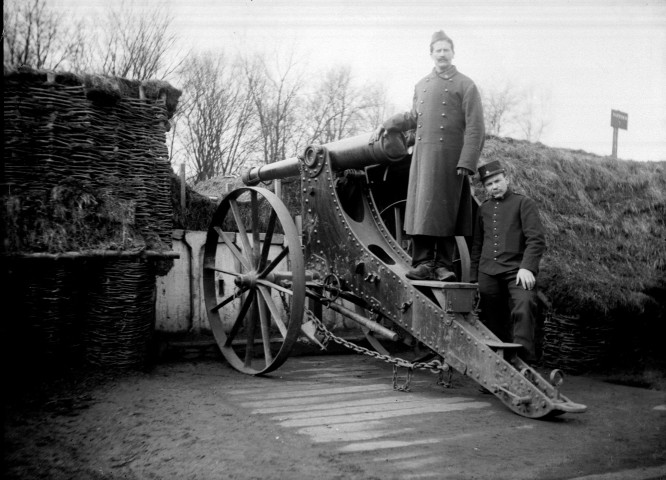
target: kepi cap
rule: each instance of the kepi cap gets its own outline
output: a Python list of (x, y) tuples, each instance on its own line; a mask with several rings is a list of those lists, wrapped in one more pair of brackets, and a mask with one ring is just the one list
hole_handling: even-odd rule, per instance
[(502, 166), (499, 161), (492, 161), (478, 167), (478, 171), (479, 175), (482, 182), (487, 178), (500, 173), (505, 173), (506, 171)]

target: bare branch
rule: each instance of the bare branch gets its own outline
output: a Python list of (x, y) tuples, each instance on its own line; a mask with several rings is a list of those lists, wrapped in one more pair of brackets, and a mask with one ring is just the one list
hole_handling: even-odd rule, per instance
[(173, 53), (178, 40), (177, 36), (172, 30), (173, 17), (166, 5), (158, 5), (148, 10), (139, 10), (132, 4), (121, 2), (109, 6), (107, 17), (101, 24), (97, 25), (98, 33), (95, 37), (93, 59), (90, 63), (90, 69), (99, 73), (141, 80), (152, 78), (164, 79), (175, 72), (183, 62), (184, 56), (179, 60)]
[(294, 136), (297, 123), (297, 114), (305, 75), (298, 71), (294, 53), (292, 50), (284, 56), (277, 53), (269, 57), (277, 60), (277, 64), (273, 66), (267, 65), (266, 56), (258, 55), (243, 59), (243, 70), (245, 74), (247, 84), (259, 122), (258, 128), (263, 150), (263, 162), (269, 163), (286, 158), (292, 150), (293, 144), (291, 140)]
[(386, 99), (384, 89), (377, 85), (364, 85), (360, 87), (355, 85), (350, 66), (333, 67), (325, 74), (324, 78), (311, 95), (307, 103), (308, 115), (310, 122), (307, 127), (310, 137), (309, 142), (326, 143), (374, 129), (380, 122), (386, 108)]
[(531, 142), (537, 142), (550, 122), (548, 115), (550, 100), (549, 95), (534, 88), (529, 88), (524, 91), (521, 109), (516, 122), (525, 139)]
[(237, 62), (228, 60), (222, 53), (217, 55), (197, 55), (190, 58), (183, 66), (181, 73), (185, 95), (180, 108), (179, 118), (182, 124), (180, 139), (193, 171), (195, 183), (218, 175), (235, 175), (252, 154), (253, 138), (250, 132), (254, 116), (252, 97), (247, 90), (241, 70)]
[(18, 0), (6, 0), (4, 4), (3, 18), (4, 24), (4, 48), (5, 54), (4, 63), (8, 66), (29, 66), (40, 69), (56, 69), (73, 64), (78, 62), (83, 50), (83, 41), (79, 31), (80, 23), (50, 9), (44, 0), (32, 0), (28, 2), (22, 2)]
[(483, 107), (487, 133), (493, 135), (500, 136), (507, 133), (507, 126), (515, 113), (516, 109), (520, 102), (520, 95), (515, 86), (507, 82), (502, 85), (482, 91), (482, 95)]
[(526, 87), (520, 87), (507, 80), (489, 89), (482, 89), (482, 97), (487, 134), (499, 136), (506, 136), (511, 135), (522, 136), (529, 141), (538, 141), (548, 123), (547, 117), (548, 103), (548, 97), (542, 93), (538, 94), (534, 88)]

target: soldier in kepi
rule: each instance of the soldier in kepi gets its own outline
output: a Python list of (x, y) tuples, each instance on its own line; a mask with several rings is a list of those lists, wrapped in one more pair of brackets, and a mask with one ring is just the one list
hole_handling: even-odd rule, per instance
[(412, 267), (406, 274), (408, 279), (423, 280), (456, 281), (453, 271), (453, 258), (455, 250), (455, 236), (471, 236), (473, 227), (471, 191), (467, 176), (475, 173), (485, 137), (484, 119), (479, 91), (472, 80), (459, 72), (452, 63), (454, 52), (454, 43), (442, 30), (433, 34), (430, 44), (430, 55), (434, 63), (434, 70), (416, 84), (411, 111), (395, 115), (384, 122), (373, 134), (372, 143), (388, 132), (415, 131), (415, 142), (410, 169), (405, 214), (405, 230), (412, 238)]
[(534, 330), (537, 313), (537, 276), (541, 258), (546, 249), (545, 237), (536, 203), (526, 196), (512, 192), (509, 188), (509, 180), (499, 161), (493, 161), (479, 167), (478, 172), (488, 197), (478, 209), (471, 256), (471, 282), (478, 281), (480, 298), (481, 318), (484, 324), (504, 342), (516, 343), (522, 346), (519, 356), (529, 363), (535, 360)]

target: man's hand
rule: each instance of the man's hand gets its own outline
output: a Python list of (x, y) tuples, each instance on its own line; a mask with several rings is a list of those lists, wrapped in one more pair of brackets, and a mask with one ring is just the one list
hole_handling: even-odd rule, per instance
[(369, 143), (370, 144), (372, 144), (378, 141), (379, 141), (382, 136), (385, 137), (387, 136), (387, 132), (383, 126), (379, 126), (373, 133), (370, 138)]
[(462, 175), (464, 176), (473, 175), (473, 172), (465, 168), (459, 167), (457, 169), (457, 175)]
[(521, 285), (524, 289), (528, 290), (532, 290), (534, 288), (536, 281), (534, 274), (529, 270), (521, 268), (518, 272), (516, 279), (516, 285)]

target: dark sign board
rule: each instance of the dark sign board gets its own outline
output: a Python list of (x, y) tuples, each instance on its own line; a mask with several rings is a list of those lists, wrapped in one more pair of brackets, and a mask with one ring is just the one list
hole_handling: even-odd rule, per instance
[(627, 130), (628, 122), (628, 114), (617, 110), (611, 110), (611, 126), (614, 128), (618, 128), (622, 129)]

